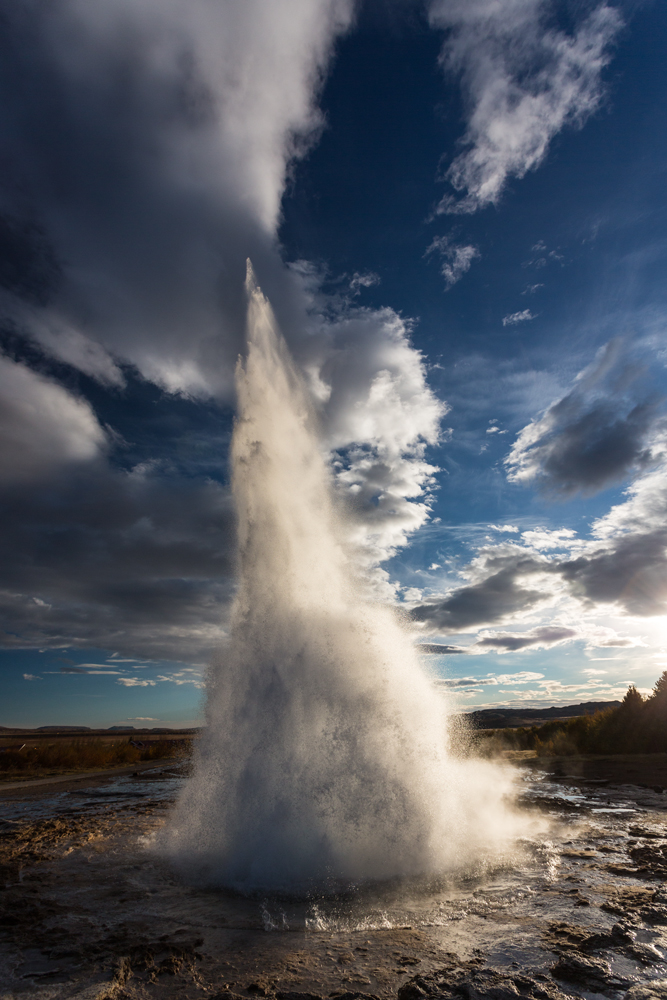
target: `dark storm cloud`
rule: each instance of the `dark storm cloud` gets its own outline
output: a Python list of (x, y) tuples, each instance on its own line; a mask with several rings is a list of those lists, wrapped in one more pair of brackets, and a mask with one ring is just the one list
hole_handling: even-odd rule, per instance
[(45, 306), (55, 293), (61, 281), (61, 270), (52, 247), (43, 229), (31, 220), (20, 220), (9, 215), (0, 217), (0, 287), (36, 305)]
[(421, 643), (416, 647), (418, 653), (433, 655), (446, 655), (465, 654), (467, 650), (463, 647), (436, 643)]
[[(113, 0), (91, 5), (74, 0), (0, 2), (0, 142), (3, 152), (3, 177), (0, 186), (0, 286), (7, 292), (0, 306), (56, 356), (104, 380), (112, 356), (120, 356), (168, 390), (230, 396), (234, 361), (243, 344), (245, 259), (249, 256), (288, 333), (298, 345), (307, 325), (303, 297), (279, 256), (274, 234), (289, 160), (304, 153), (323, 126), (315, 100), (336, 37), (351, 23), (349, 0), (276, 0), (271, 5), (249, 0), (242, 5)], [(92, 357), (88, 340), (96, 344), (97, 358)]]
[(485, 686), (490, 683), (487, 679), (481, 679), (473, 677), (466, 677), (464, 678), (438, 678), (437, 682), (439, 686), (448, 689), (456, 689), (461, 688), (465, 690)]
[(577, 629), (570, 628), (563, 626), (542, 626), (523, 633), (498, 633), (481, 637), (471, 646), (471, 651), (479, 652), (489, 650), (504, 652), (512, 652), (535, 647), (548, 648), (566, 641), (577, 638), (580, 634)]
[(661, 400), (649, 394), (641, 377), (645, 373), (630, 359), (624, 342), (617, 340), (609, 343), (600, 353), (596, 362), (580, 374), (571, 391), (548, 407), (543, 416), (527, 425), (521, 432), (506, 461), (510, 480), (516, 482), (535, 482), (545, 489), (565, 498), (576, 493), (592, 494), (653, 464), (662, 449), (661, 439), (664, 435), (664, 422), (661, 416)]
[[(503, 653), (519, 651), (530, 648), (548, 648), (581, 637), (581, 632), (576, 628), (555, 625), (553, 626), (542, 626), (520, 633), (504, 632), (481, 634), (477, 641), (468, 646), (458, 646), (433, 643), (421, 643), (416, 647), (418, 652), (437, 655), (452, 654), (476, 654), (492, 651)], [(624, 645), (623, 639), (605, 644)]]
[[(281, 200), (291, 164), (313, 144), (325, 123), (316, 103), (335, 41), (353, 22), (352, 0), (246, 0), (241, 4), (161, 0), (56, 0), (52, 3), (0, 1), (0, 141), (3, 151), (0, 212), (7, 222), (1, 230), (0, 314), (49, 354), (111, 388), (125, 388), (130, 367), (171, 394), (232, 402), (234, 364), (244, 348), (246, 260), (249, 256), (295, 358), (305, 372), (320, 412), (325, 447), (349, 449), (350, 471), (363, 493), (354, 509), (380, 529), (365, 534), (381, 540), (368, 560), (376, 564), (428, 517), (418, 498), (430, 485), (430, 469), (423, 459), (423, 444), (437, 442), (443, 406), (427, 386), (424, 358), (410, 345), (410, 325), (390, 309), (375, 310), (348, 305), (341, 311), (322, 292), (317, 270), (306, 262), (284, 264), (277, 237)], [(55, 436), (47, 419), (14, 442), (16, 454), (36, 455), (23, 477), (41, 472), (50, 448), (39, 446), (40, 433)], [(380, 506), (371, 466), (355, 459), (351, 446), (360, 444), (386, 472)], [(53, 451), (67, 456), (70, 436)], [(103, 444), (89, 439), (90, 452)]]
[(525, 586), (525, 578), (545, 571), (545, 564), (533, 555), (515, 554), (489, 559), (482, 572), (488, 573), (478, 582), (454, 591), (443, 600), (413, 608), (412, 615), (415, 621), (428, 623), (432, 627), (450, 633), (465, 631), (511, 617), (545, 600), (544, 588)]
[(598, 551), (566, 562), (559, 567), (559, 571), (575, 596), (579, 597), (591, 606), (614, 603), (620, 605), (627, 613), (640, 616), (663, 615), (667, 610), (667, 527), (659, 530), (631, 534), (617, 538), (611, 546), (602, 548)]
[(203, 659), (218, 645), (232, 590), (233, 521), (228, 491), (218, 484), (142, 472), (125, 473), (101, 464), (51, 481), (45, 491), (6, 490), (0, 504), (3, 529), (0, 541), (0, 616), (3, 646), (39, 646), (93, 645), (145, 656), (172, 659)]

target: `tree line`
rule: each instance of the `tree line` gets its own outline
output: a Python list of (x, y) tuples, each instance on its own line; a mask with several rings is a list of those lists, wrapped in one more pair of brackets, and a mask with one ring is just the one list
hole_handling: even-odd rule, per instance
[(479, 748), (483, 753), (491, 749), (535, 750), (541, 756), (551, 756), (581, 754), (623, 754), (667, 752), (667, 670), (662, 673), (649, 697), (644, 697), (634, 685), (630, 686), (621, 704), (595, 713), (566, 720), (553, 720), (542, 725), (511, 730), (497, 730), (487, 733)]

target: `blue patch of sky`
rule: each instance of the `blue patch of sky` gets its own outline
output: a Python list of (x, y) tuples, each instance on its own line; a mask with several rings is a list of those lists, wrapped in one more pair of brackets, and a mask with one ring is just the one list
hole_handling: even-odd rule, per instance
[[(464, 120), (459, 90), (443, 78), (437, 59), (443, 37), (414, 15), (382, 21), (374, 9), (338, 46), (336, 62), (321, 98), (327, 126), (315, 150), (296, 167), (292, 185), (284, 200), (281, 237), (287, 257), (321, 261), (334, 279), (359, 273), (376, 273), (381, 281), (360, 291), (359, 302), (374, 307), (388, 305), (416, 321), (412, 340), (429, 361), (431, 385), (453, 406), (443, 423), (453, 429), (452, 438), (429, 455), (442, 468), (433, 513), (446, 524), (520, 519), (525, 527), (544, 523), (583, 530), (622, 498), (622, 482), (592, 497), (561, 503), (524, 486), (507, 483), (503, 460), (518, 430), (566, 389), (600, 346), (619, 334), (634, 341), (662, 331), (665, 317), (667, 113), (663, 54), (667, 45), (667, 8), (655, 3), (623, 10), (626, 23), (604, 77), (606, 95), (601, 108), (581, 129), (565, 128), (554, 138), (544, 164), (520, 180), (511, 179), (500, 204), (469, 216), (431, 216), (447, 185), (437, 179), (457, 152)], [(476, 247), (480, 255), (459, 281), (446, 292), (437, 253), (423, 256), (434, 237), (450, 235), (455, 242)], [(387, 567), (392, 572), (413, 563), (430, 564), (434, 534), (432, 525)], [(665, 369), (648, 361), (657, 390), (667, 389)], [(528, 309), (536, 318), (503, 326), (502, 318)], [(452, 535), (443, 528), (443, 540), (451, 553)], [(492, 419), (503, 433), (486, 434)]]
[(168, 726), (180, 728), (201, 724), (203, 690), (191, 681), (201, 682), (204, 668), (178, 662), (134, 659), (102, 649), (91, 648), (81, 649), (64, 648), (47, 650), (25, 649), (0, 650), (3, 694), (3, 724), (17, 727), (30, 728), (53, 724), (105, 728), (115, 725), (125, 725), (137, 728)]

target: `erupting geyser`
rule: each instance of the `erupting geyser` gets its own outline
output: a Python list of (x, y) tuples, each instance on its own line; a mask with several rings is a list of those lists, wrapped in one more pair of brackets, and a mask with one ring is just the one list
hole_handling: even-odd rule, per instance
[(508, 830), (503, 800), (509, 782), (492, 765), (455, 759), (448, 752), (446, 710), (441, 697), (422, 668), (412, 642), (389, 608), (367, 602), (347, 561), (332, 496), (331, 476), (319, 447), (316, 421), (307, 394), (270, 309), (249, 268), (247, 357), (237, 365), (238, 415), (232, 441), (233, 490), (238, 514), (238, 586), (227, 649), (211, 671), (206, 726), (191, 777), (163, 833), (162, 846), (188, 876), (206, 884), (229, 886), (243, 891), (323, 889), (361, 880), (434, 873), (469, 860)]

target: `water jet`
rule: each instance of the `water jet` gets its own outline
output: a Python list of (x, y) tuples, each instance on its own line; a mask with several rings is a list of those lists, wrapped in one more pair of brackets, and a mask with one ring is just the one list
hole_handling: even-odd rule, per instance
[(249, 264), (247, 280), (247, 355), (236, 364), (238, 411), (231, 447), (232, 485), (238, 520), (238, 587), (231, 618), (229, 641), (209, 673), (206, 729), (193, 771), (162, 836), (162, 846), (186, 877), (200, 884), (224, 886), (243, 892), (323, 892), (369, 880), (423, 876), (466, 863), (512, 831), (513, 822), (504, 802), (511, 782), (503, 771), (486, 762), (455, 759), (448, 750), (446, 703), (420, 662), (411, 637), (390, 608), (367, 600), (346, 554), (341, 519), (335, 505), (331, 474), (322, 452), (317, 419), (306, 387)]

